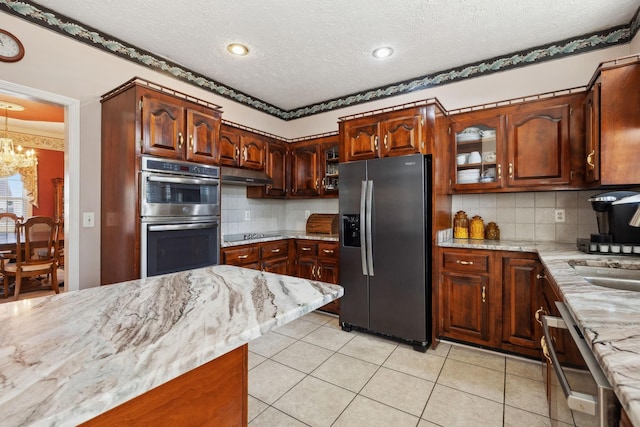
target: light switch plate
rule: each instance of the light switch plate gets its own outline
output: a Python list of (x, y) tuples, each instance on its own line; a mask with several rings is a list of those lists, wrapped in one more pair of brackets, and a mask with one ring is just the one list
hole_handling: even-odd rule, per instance
[(95, 226), (95, 213), (91, 212), (84, 212), (83, 215), (83, 227), (88, 228), (96, 227)]

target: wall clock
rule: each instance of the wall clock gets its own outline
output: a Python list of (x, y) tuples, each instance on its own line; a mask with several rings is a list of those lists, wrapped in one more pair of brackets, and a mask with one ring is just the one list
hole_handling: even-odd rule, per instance
[(22, 59), (24, 55), (24, 47), (18, 38), (12, 34), (4, 30), (0, 29), (0, 61), (7, 62), (14, 62), (18, 61)]

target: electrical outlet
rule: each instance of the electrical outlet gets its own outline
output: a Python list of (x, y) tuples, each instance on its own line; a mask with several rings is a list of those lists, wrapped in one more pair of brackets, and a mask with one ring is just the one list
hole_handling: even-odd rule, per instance
[(556, 209), (555, 212), (555, 222), (558, 223), (564, 223), (565, 221), (565, 210), (563, 209)]
[(88, 228), (96, 227), (95, 226), (95, 214), (92, 212), (84, 212), (83, 215), (83, 227)]
[(305, 219), (308, 219), (310, 215), (310, 210), (305, 210)]
[(245, 221), (249, 221), (250, 219), (250, 212), (251, 211), (247, 210), (245, 212)]

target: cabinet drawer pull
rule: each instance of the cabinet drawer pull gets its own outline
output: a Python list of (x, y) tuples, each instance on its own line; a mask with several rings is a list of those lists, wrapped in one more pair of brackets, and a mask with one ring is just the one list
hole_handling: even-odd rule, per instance
[(378, 149), (378, 145), (379, 137), (376, 135), (374, 138), (374, 147), (377, 152)]
[(312, 279), (314, 279), (316, 278), (316, 268), (314, 265), (312, 268), (312, 275), (311, 273)]
[(508, 171), (509, 175), (509, 178), (513, 178), (513, 164), (511, 163), (509, 163)]
[(586, 161), (588, 166), (592, 169), (595, 169), (595, 165), (593, 161), (593, 157), (595, 153), (595, 150), (592, 150), (587, 156), (587, 157)]
[(309, 247), (302, 247), (301, 250), (304, 251), (311, 251), (311, 248)]
[(384, 138), (384, 145), (385, 149), (388, 149), (388, 135), (385, 135)]
[(243, 152), (243, 157), (245, 162), (247, 162), (248, 158), (248, 154), (247, 147), (244, 147)]
[(182, 148), (183, 142), (183, 136), (181, 132), (179, 132), (178, 135), (178, 147), (181, 148)]
[(456, 263), (462, 265), (472, 265), (475, 263), (472, 261), (456, 260)]
[(321, 268), (319, 265), (316, 272), (317, 274), (317, 279), (320, 280), (321, 276)]
[(486, 286), (483, 286), (482, 289), (482, 303), (485, 303), (486, 301)]
[(535, 319), (541, 326), (542, 324), (541, 316), (543, 315), (547, 315), (548, 314), (545, 309), (541, 306), (535, 313)]
[(249, 255), (247, 254), (243, 255), (239, 255), (238, 258), (239, 259), (244, 259), (248, 258)]
[(276, 249), (272, 249), (271, 252), (274, 253), (279, 253), (281, 249), (279, 248), (274, 248)]
[(234, 158), (233, 158), (235, 162), (238, 159), (239, 155), (239, 147), (236, 146), (234, 150)]
[(324, 249), (323, 248), (323, 252), (327, 254), (333, 254), (334, 252), (334, 250)]
[(499, 182), (501, 179), (501, 164), (498, 164), (497, 167), (497, 178)]
[(193, 135), (189, 135), (189, 143), (191, 151), (193, 152), (194, 150)]

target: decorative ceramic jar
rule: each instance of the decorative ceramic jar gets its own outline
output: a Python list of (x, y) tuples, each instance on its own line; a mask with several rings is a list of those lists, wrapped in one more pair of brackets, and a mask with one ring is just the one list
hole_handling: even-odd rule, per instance
[(494, 222), (489, 222), (486, 227), (485, 230), (485, 238), (489, 240), (499, 240), (500, 238), (500, 231), (498, 225)]
[(485, 233), (485, 228), (483, 220), (480, 216), (476, 215), (472, 219), (470, 223), (470, 239), (484, 239)]
[(469, 238), (469, 221), (467, 216), (464, 211), (458, 211), (455, 216), (453, 221), (454, 225), (454, 238)]

